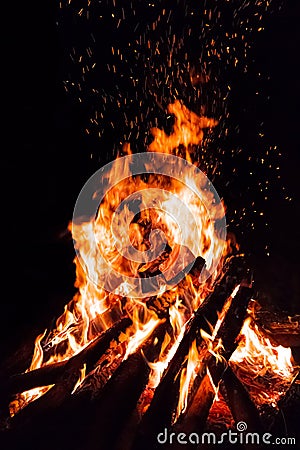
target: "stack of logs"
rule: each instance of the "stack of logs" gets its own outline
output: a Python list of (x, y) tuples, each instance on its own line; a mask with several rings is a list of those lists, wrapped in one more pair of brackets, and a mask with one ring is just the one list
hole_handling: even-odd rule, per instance
[[(8, 375), (2, 369), (0, 392), (1, 448), (64, 449), (87, 450), (91, 449), (112, 450), (150, 450), (163, 447), (157, 443), (157, 435), (165, 429), (179, 433), (203, 432), (215, 395), (213, 386), (219, 386), (235, 421), (247, 421), (248, 429), (258, 432), (262, 427), (259, 414), (244, 387), (227, 364), (237, 345), (237, 339), (247, 313), (248, 304), (254, 294), (250, 282), (245, 281), (244, 274), (238, 273), (229, 266), (214, 286), (214, 288), (188, 322), (182, 340), (155, 390), (149, 406), (144, 412), (138, 405), (147, 386), (151, 370), (148, 363), (157, 361), (161, 351), (161, 347), (167, 332), (172, 338), (172, 330), (166, 308), (157, 310), (158, 324), (148, 339), (133, 353), (127, 359), (119, 361), (98, 383), (94, 383), (92, 392), (88, 389), (79, 389), (72, 394), (84, 363), (91, 378), (96, 377), (100, 362), (104, 372), (111, 345), (120, 346), (119, 339), (133, 323), (129, 317), (123, 317), (107, 330), (103, 332), (78, 354), (66, 361), (46, 366), (39, 369), (14, 375)], [(174, 415), (178, 400), (180, 375), (187, 363), (187, 356), (192, 343), (196, 338), (197, 348), (206, 346), (201, 329), (211, 334), (211, 327), (217, 323), (218, 316), (230, 296), (232, 301), (214, 339), (223, 343), (220, 352), (221, 358), (217, 360), (209, 350), (205, 351), (191, 391), (185, 413), (174, 423)], [(8, 406), (14, 395), (36, 387), (53, 385), (45, 395), (30, 403), (13, 417), (9, 417)], [(191, 276), (197, 274), (201, 261), (197, 260)], [(149, 307), (154, 307), (155, 301), (149, 298)], [(236, 295), (232, 297), (233, 290), (238, 287)]]

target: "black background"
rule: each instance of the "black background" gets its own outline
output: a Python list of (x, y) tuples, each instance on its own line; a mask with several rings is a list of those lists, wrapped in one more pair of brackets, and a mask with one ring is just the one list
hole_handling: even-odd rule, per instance
[[(8, 353), (24, 339), (43, 331), (51, 319), (62, 312), (63, 307), (72, 297), (75, 274), (73, 262), (74, 253), (70, 236), (66, 232), (76, 198), (84, 182), (101, 165), (90, 160), (91, 144), (84, 135), (86, 111), (64, 92), (62, 81), (67, 67), (64, 34), (58, 32), (56, 23), (59, 11), (52, 2), (31, 2), (12, 4), (5, 35), (2, 68), (7, 79), (2, 85), (3, 134), (1, 155), (2, 181), (2, 264), (1, 327), (0, 331), (2, 356)], [(294, 200), (290, 203), (283, 201), (276, 191), (267, 208), (272, 227), (267, 231), (272, 254), (268, 258), (262, 250), (265, 243), (265, 232), (259, 229), (249, 237), (240, 237), (255, 273), (257, 287), (265, 292), (274, 304), (293, 313), (299, 312), (299, 103), (299, 41), (300, 5), (298, 1), (284, 1), (282, 10), (274, 13), (268, 18), (265, 30), (254, 49), (258, 63), (271, 74), (269, 85), (270, 102), (261, 106), (266, 128), (275, 143), (282, 149), (283, 157), (281, 166), (284, 185)], [(251, 118), (251, 99), (245, 94), (238, 99), (246, 103)], [(236, 80), (237, 96), (241, 94)], [(241, 139), (248, 140), (245, 131)]]

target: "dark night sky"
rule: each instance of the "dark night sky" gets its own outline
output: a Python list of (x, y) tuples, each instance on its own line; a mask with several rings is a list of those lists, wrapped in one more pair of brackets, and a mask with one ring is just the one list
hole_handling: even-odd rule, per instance
[[(65, 93), (62, 81), (71, 68), (66, 49), (70, 41), (71, 28), (63, 22), (58, 28), (55, 23), (61, 17), (50, 2), (22, 2), (11, 14), (11, 27), (4, 54), (5, 68), (9, 78), (3, 87), (7, 122), (4, 128), (4, 141), (2, 153), (2, 219), (4, 227), (2, 243), (5, 271), (2, 282), (6, 287), (2, 297), (2, 316), (7, 326), (17, 330), (9, 341), (18, 344), (23, 336), (41, 331), (51, 318), (56, 316), (72, 295), (74, 278), (73, 251), (71, 239), (63, 233), (71, 217), (74, 203), (84, 182), (100, 165), (90, 159), (90, 153), (96, 151), (100, 143), (84, 135), (89, 106), (77, 104), (72, 96)], [(290, 203), (282, 201), (279, 188), (274, 187), (274, 194), (266, 207), (271, 227), (268, 231), (260, 228), (246, 236), (237, 235), (248, 253), (250, 261), (257, 273), (258, 286), (270, 293), (279, 305), (294, 312), (299, 310), (299, 219), (299, 88), (300, 2), (285, 0), (283, 9), (267, 17), (264, 33), (256, 39), (254, 51), (256, 60), (263, 72), (269, 73), (271, 78), (266, 87), (270, 95), (270, 102), (254, 102), (251, 93), (255, 87), (254, 75), (246, 80), (233, 79), (232, 117), (241, 121), (241, 142), (247, 143), (253, 139), (249, 128), (256, 114), (264, 119), (266, 132), (272, 143), (279, 146), (282, 152), (281, 174), (288, 193), (295, 199)], [(263, 253), (266, 235), (270, 243), (271, 255), (268, 259)], [(5, 326), (1, 330), (2, 349), (7, 341)], [(237, 180), (235, 186), (242, 191), (244, 182)], [(108, 74), (100, 83), (109, 87)], [(105, 154), (112, 152), (113, 146), (108, 142)], [(240, 103), (245, 105), (245, 114), (241, 114)], [(104, 29), (101, 35), (104, 39), (109, 30)], [(253, 194), (247, 190), (245, 197)], [(231, 194), (224, 191), (229, 199)], [(105, 48), (105, 40), (101, 45)]]

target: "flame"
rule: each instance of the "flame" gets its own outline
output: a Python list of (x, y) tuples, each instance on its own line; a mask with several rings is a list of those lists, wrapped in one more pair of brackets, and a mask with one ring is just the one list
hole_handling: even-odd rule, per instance
[[(170, 317), (170, 322), (174, 332), (175, 339), (170, 337), (167, 333), (162, 345), (161, 350), (160, 356), (158, 361), (154, 363), (148, 362), (149, 367), (151, 368), (151, 372), (149, 378), (148, 387), (154, 389), (157, 387), (165, 370), (168, 366), (169, 363), (175, 354), (180, 343), (184, 335), (186, 327), (188, 322), (183, 323), (183, 317), (180, 313), (178, 307), (179, 301), (176, 306), (174, 305), (171, 306), (169, 311)], [(167, 352), (165, 352), (165, 348), (169, 348)]]
[[(36, 399), (47, 392), (53, 385), (48, 385), (50, 386), (39, 387), (23, 392), (22, 395), (16, 396), (16, 398), (10, 403), (9, 408), (10, 414), (12, 418), (20, 409), (22, 409), (27, 404)], [(45, 335), (47, 331), (46, 329), (45, 332), (36, 337), (35, 343), (34, 352), (32, 360), (30, 367), (25, 371), (27, 372), (31, 371), (40, 367), (41, 367), (43, 359), (43, 352), (41, 342)]]
[[(175, 352), (183, 335), (186, 323), (212, 288), (214, 281), (220, 272), (224, 259), (230, 251), (230, 245), (217, 235), (214, 222), (224, 216), (224, 204), (216, 205), (213, 193), (203, 186), (195, 186), (201, 197), (196, 196), (192, 189), (195, 181), (185, 174), (185, 184), (173, 178), (160, 175), (149, 175), (146, 180), (142, 177), (126, 178), (114, 186), (114, 180), (119, 179), (118, 166), (114, 163), (107, 179), (108, 190), (105, 197), (99, 206), (97, 216), (78, 223), (70, 223), (69, 227), (76, 247), (85, 263), (77, 255), (74, 261), (76, 268), (76, 294), (66, 306), (62, 315), (57, 319), (55, 328), (37, 338), (32, 363), (28, 370), (32, 370), (54, 362), (66, 360), (78, 353), (100, 333), (110, 327), (116, 320), (125, 315), (132, 317), (133, 325), (126, 332), (126, 350), (124, 358), (136, 351), (149, 336), (160, 321), (155, 311), (150, 310), (143, 299), (139, 300), (130, 296), (132, 286), (127, 282), (121, 282), (109, 292), (96, 282), (103, 273), (103, 267), (97, 256), (99, 248), (113, 269), (137, 278), (151, 268), (151, 264), (141, 264), (127, 257), (126, 250), (129, 243), (141, 252), (147, 252), (153, 243), (149, 239), (149, 229), (159, 229), (163, 231), (171, 251), (157, 262), (159, 268), (168, 274), (170, 263), (181, 249), (181, 229), (171, 215), (163, 213), (170, 208), (175, 209), (177, 216), (185, 218), (180, 208), (168, 194), (171, 193), (181, 200), (181, 204), (187, 205), (195, 218), (194, 225), (186, 219), (183, 226), (187, 232), (186, 258), (200, 256), (205, 259), (207, 270), (214, 269), (211, 278), (195, 287), (191, 276), (187, 275), (184, 282), (167, 291), (163, 284), (156, 301), (168, 303), (169, 318), (173, 331), (173, 337), (167, 337), (162, 346), (161, 355), (157, 363), (149, 363), (151, 368), (150, 384), (156, 387), (165, 368)], [(217, 126), (217, 121), (205, 117), (201, 117), (186, 108), (180, 101), (176, 101), (168, 106), (168, 112), (174, 116), (173, 132), (169, 136), (162, 130), (152, 128), (153, 139), (147, 151), (165, 153), (184, 156), (191, 163), (194, 147), (202, 142), (204, 134), (203, 129)], [(117, 208), (125, 199), (137, 193), (141, 204), (139, 217), (136, 221), (134, 214), (126, 206), (117, 217), (117, 233), (113, 233), (111, 225)], [(184, 378), (192, 380), (194, 372), (197, 354), (196, 343), (192, 344), (189, 355)], [(18, 396), (19, 409), (50, 387), (43, 387)], [(153, 196), (154, 188), (157, 208), (150, 209), (146, 207), (149, 197)], [(194, 242), (192, 228), (196, 226), (199, 231), (199, 242)], [(206, 209), (201, 199), (205, 199), (205, 203), (213, 206), (213, 216)], [(131, 155), (130, 144), (126, 143), (123, 148), (124, 153)], [(83, 375), (74, 389), (83, 381)], [(220, 260), (219, 264), (214, 268), (214, 263)], [(187, 387), (182, 386), (183, 391), (187, 391)]]
[[(234, 289), (232, 293), (228, 298), (225, 303), (220, 313), (218, 313), (218, 319), (212, 333), (211, 340), (214, 340), (224, 319), (229, 308), (231, 304), (233, 299), (236, 295), (239, 290), (240, 286), (241, 285), (237, 285)], [(201, 334), (202, 332), (204, 330), (201, 330)]]
[[(200, 349), (198, 350), (195, 339), (191, 346), (187, 358), (187, 366), (181, 371), (180, 380), (180, 386), (179, 397), (177, 405), (177, 411), (175, 417), (175, 421), (179, 416), (180, 414), (184, 413), (187, 407), (189, 394), (197, 373), (200, 369), (202, 361), (207, 357), (207, 353), (209, 353), (215, 357), (216, 361), (224, 361), (224, 357), (222, 355), (223, 347), (221, 339), (216, 337), (219, 329), (233, 300), (239, 289), (240, 285), (237, 285), (226, 301), (222, 309), (218, 314), (218, 320), (213, 328), (210, 324), (211, 331), (211, 335), (201, 328), (200, 333), (203, 341)], [(205, 369), (212, 388), (216, 396), (218, 395), (218, 386), (215, 386), (208, 367), (206, 365)]]
[(180, 383), (179, 398), (177, 406), (177, 411), (176, 415), (177, 417), (185, 411), (187, 407), (188, 401), (187, 403), (189, 391), (197, 374), (197, 370), (196, 369), (198, 365), (199, 361), (199, 355), (197, 346), (196, 339), (195, 339), (190, 347), (189, 352), (187, 358), (187, 365), (182, 369), (180, 377)]
[[(142, 176), (125, 178), (115, 186), (114, 179), (120, 179), (118, 170), (124, 170), (114, 163), (107, 178), (107, 193), (100, 205), (96, 217), (89, 218), (79, 223), (70, 223), (68, 228), (72, 235), (76, 247), (82, 257), (75, 257), (77, 291), (72, 300), (65, 306), (63, 314), (57, 319), (55, 328), (36, 337), (34, 353), (29, 371), (57, 362), (67, 360), (79, 352), (103, 331), (112, 326), (114, 322), (125, 315), (131, 317), (133, 324), (122, 336), (122, 350), (109, 348), (111, 363), (116, 355), (119, 364), (131, 354), (137, 351), (161, 321), (157, 309), (167, 310), (169, 323), (172, 331), (167, 332), (161, 346), (160, 355), (156, 362), (148, 362), (151, 371), (147, 388), (150, 391), (156, 388), (164, 372), (177, 350), (187, 326), (195, 311), (213, 288), (215, 281), (222, 271), (223, 262), (236, 244), (230, 237), (226, 242), (217, 234), (214, 224), (225, 215), (223, 203), (216, 205), (213, 193), (190, 177), (189, 173), (184, 173), (184, 182), (157, 174), (150, 174), (145, 180)], [(239, 346), (232, 356), (230, 363), (239, 376), (250, 388), (251, 394), (259, 405), (268, 402), (274, 404), (295, 376), (291, 353), (291, 349), (272, 345), (269, 339), (263, 336), (253, 321), (249, 317), (244, 323), (240, 336)], [(185, 265), (198, 256), (204, 258), (207, 271), (212, 269), (212, 275), (204, 282), (188, 274), (181, 283), (169, 289), (162, 283), (151, 310), (144, 299), (133, 298), (131, 284), (122, 280), (108, 292), (97, 281), (102, 276), (110, 276), (97, 256), (99, 249), (105, 256), (111, 268), (131, 277), (141, 277), (151, 270), (158, 270), (173, 277), (172, 265), (181, 250), (182, 230), (172, 215), (165, 211), (172, 211), (174, 215), (182, 218), (187, 237), (184, 258)], [(193, 149), (203, 141), (204, 129), (216, 126), (218, 121), (199, 116), (185, 107), (179, 100), (168, 106), (168, 112), (174, 116), (173, 132), (169, 135), (157, 128), (152, 129), (153, 140), (147, 151), (165, 153), (184, 157), (187, 161), (193, 162)], [(186, 410), (190, 391), (201, 364), (203, 354), (195, 339), (190, 347), (184, 366), (180, 374), (180, 389), (177, 410), (177, 417)], [(222, 360), (222, 343), (216, 336), (232, 300), (238, 290), (238, 285), (217, 317), (217, 322), (210, 335), (201, 330), (205, 351)], [(141, 253), (159, 245), (158, 234), (151, 234), (151, 230), (162, 230), (169, 247), (156, 260), (139, 262), (130, 259), (127, 249), (130, 244)], [(10, 414), (14, 415), (30, 402), (47, 392), (53, 386), (44, 386), (19, 394), (10, 405)], [(140, 203), (139, 218), (126, 206), (116, 215), (117, 208), (124, 200), (134, 194)], [(276, 390), (258, 388), (258, 380), (266, 375), (281, 380)], [(215, 405), (219, 404), (218, 391), (207, 368), (207, 379), (216, 394)], [(195, 219), (195, 223), (190, 223), (181, 205), (187, 205)], [(84, 383), (86, 372), (84, 367), (72, 393)], [(125, 154), (132, 155), (130, 146), (127, 142), (122, 149)], [(193, 239), (193, 226), (199, 230), (199, 242)], [(148, 208), (149, 201), (155, 196), (155, 208)], [(212, 211), (208, 212), (204, 205), (213, 205)], [(114, 232), (112, 225), (115, 219), (117, 223)], [(181, 200), (177, 204), (174, 196)], [(145, 400), (144, 410), (148, 406)]]
[(191, 156), (188, 150), (190, 145), (198, 145), (202, 140), (204, 135), (203, 128), (210, 128), (215, 126), (219, 123), (215, 120), (204, 117), (200, 117), (186, 108), (178, 99), (173, 104), (168, 105), (168, 112), (175, 115), (176, 120), (174, 126), (173, 132), (171, 135), (167, 135), (164, 131), (153, 127), (151, 131), (154, 138), (153, 142), (149, 145), (149, 151), (152, 151), (169, 153), (178, 154), (180, 150), (180, 145), (184, 146), (186, 153), (186, 159), (191, 161)]
[(125, 355), (125, 359), (131, 354), (135, 352), (138, 348), (151, 334), (156, 326), (157, 326), (159, 322), (156, 318), (151, 318), (147, 323), (142, 326), (136, 331), (134, 335), (134, 339), (129, 340), (126, 353)]
[(213, 378), (208, 367), (207, 366), (206, 370), (210, 383), (215, 395), (215, 397), (214, 401), (218, 401), (219, 399), (218, 395), (219, 393), (219, 386), (220, 385), (216, 386), (213, 380)]
[(287, 347), (273, 345), (268, 337), (264, 336), (252, 317), (247, 317), (244, 322), (240, 335), (239, 345), (229, 361), (233, 369), (248, 388), (254, 400), (259, 406), (266, 403), (276, 407), (277, 402), (286, 391), (297, 373), (293, 360), (291, 348)]
[(81, 384), (84, 379), (85, 379), (86, 373), (86, 364), (84, 364), (82, 368), (80, 370), (80, 375), (78, 380), (73, 389), (72, 394), (74, 393)]

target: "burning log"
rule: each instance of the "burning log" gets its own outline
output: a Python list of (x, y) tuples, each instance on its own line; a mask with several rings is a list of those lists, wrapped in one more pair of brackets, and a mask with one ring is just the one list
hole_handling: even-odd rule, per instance
[[(183, 269), (175, 276), (167, 282), (171, 286), (176, 285), (179, 281), (178, 288), (179, 290), (185, 287), (186, 279), (187, 276), (191, 276), (194, 287), (199, 287), (199, 277), (201, 272), (205, 265), (205, 260), (201, 257), (197, 257)], [(159, 318), (168, 317), (168, 311), (172, 301), (175, 302), (176, 296), (172, 300), (167, 292), (160, 297), (152, 296), (147, 301), (147, 305), (148, 309), (155, 311), (155, 312)]]
[(69, 360), (43, 367), (39, 369), (14, 376), (9, 379), (6, 385), (2, 386), (2, 392), (7, 397), (14, 392), (23, 392), (34, 387), (46, 386), (56, 384), (48, 392), (22, 410), (11, 419), (9, 426), (14, 427), (24, 423), (38, 414), (42, 413), (46, 410), (59, 406), (71, 393), (79, 377), (80, 370), (85, 362), (89, 370), (95, 365), (99, 358), (107, 349), (112, 341), (117, 339), (120, 333), (125, 331), (128, 327), (132, 325), (132, 320), (128, 318), (123, 318), (99, 336), (79, 353), (71, 358)]
[(247, 390), (232, 370), (230, 366), (228, 366), (224, 373), (220, 385), (220, 391), (229, 407), (236, 424), (241, 421), (246, 422), (248, 431), (257, 432), (262, 431), (262, 425), (259, 413), (257, 408), (251, 399)]
[[(217, 314), (222, 308), (236, 285), (236, 278), (223, 275), (218, 281), (213, 291), (203, 302), (187, 325), (184, 335), (180, 343), (175, 355), (169, 364), (164, 374), (160, 383), (156, 389), (153, 399), (141, 422), (135, 442), (134, 447), (137, 450), (141, 448), (152, 448), (153, 440), (157, 434), (162, 428), (171, 426), (173, 412), (178, 401), (179, 383), (179, 379), (178, 375), (188, 354), (190, 346), (195, 337), (200, 329), (209, 331), (209, 324), (215, 324), (218, 318)], [(197, 336), (201, 341), (201, 335)]]
[(32, 330), (27, 340), (22, 342), (18, 348), (10, 355), (1, 361), (0, 374), (1, 386), (3, 380), (5, 380), (8, 376), (12, 376), (13, 374), (22, 372), (26, 370), (30, 364), (34, 350), (34, 342), (36, 337), (40, 332), (36, 330)]
[(255, 320), (257, 324), (263, 331), (265, 335), (269, 337), (270, 341), (275, 345), (281, 345), (285, 347), (300, 347), (300, 315), (291, 316), (281, 311), (280, 313), (276, 312), (272, 312), (261, 309), (255, 312)]
[(220, 350), (220, 360), (208, 351), (206, 356), (202, 362), (202, 369), (198, 374), (193, 385), (197, 386), (196, 391), (190, 400), (184, 415), (179, 418), (174, 427), (175, 432), (181, 432), (190, 433), (195, 432), (199, 434), (203, 431), (209, 412), (213, 402), (220, 382), (227, 367), (227, 363), (237, 346), (236, 340), (239, 334), (247, 312), (247, 307), (252, 295), (252, 289), (246, 286), (241, 286), (233, 299), (226, 315), (215, 338), (215, 342), (222, 341), (222, 346)]
[(20, 374), (13, 375), (7, 380), (5, 378), (1, 384), (1, 394), (0, 396), (2, 399), (4, 394), (10, 397), (14, 394), (23, 392), (31, 389), (35, 387), (46, 386), (56, 383), (59, 378), (65, 371), (67, 362), (63, 361), (61, 362), (55, 363), (44, 367)]
[(66, 369), (68, 363), (75, 366), (79, 363), (81, 366), (85, 361), (88, 369), (95, 365), (99, 358), (109, 346), (111, 341), (117, 339), (120, 333), (125, 331), (128, 327), (132, 325), (132, 320), (128, 318), (121, 319), (110, 328), (102, 333), (93, 341), (79, 353), (68, 360), (70, 361), (63, 361), (42, 367), (38, 369), (20, 374), (14, 375), (1, 385), (1, 391), (11, 394), (16, 393), (23, 392), (30, 389), (41, 386), (45, 386), (56, 383), (58, 378), (63, 374)]
[(70, 360), (68, 363), (63, 374), (59, 378), (54, 386), (49, 389), (43, 396), (30, 403), (23, 409), (22, 409), (8, 421), (8, 428), (13, 430), (14, 428), (25, 427), (37, 418), (49, 413), (53, 410), (60, 407), (72, 392), (77, 381), (78, 381), (83, 364), (80, 359), (74, 364), (69, 364)]
[[(30, 331), (30, 332), (26, 340), (22, 342), (18, 348), (10, 355), (1, 362), (0, 367), (0, 380), (6, 383), (7, 378), (24, 372), (30, 365), (35, 345), (35, 337), (41, 333), (41, 329), (37, 328)], [(97, 316), (89, 325), (88, 335), (97, 336), (102, 331), (101, 324), (99, 324), (99, 316)], [(110, 319), (111, 323), (120, 320), (119, 307), (113, 307), (109, 309), (109, 312), (102, 313), (102, 317)], [(51, 348), (54, 353), (57, 349), (57, 345), (52, 346), (48, 340), (51, 335), (51, 331), (53, 327), (54, 319), (52, 319), (46, 328), (50, 329), (49, 335), (45, 342), (42, 343), (43, 351), (48, 352)], [(81, 329), (84, 324), (84, 320), (81, 320), (75, 324), (76, 329)], [(69, 305), (73, 305), (73, 299), (69, 304)], [(71, 332), (71, 329), (67, 330)]]
[[(272, 414), (272, 421), (269, 427), (270, 431), (273, 435), (277, 435), (280, 433), (283, 437), (283, 435), (287, 435), (287, 430), (286, 426), (287, 420), (289, 424), (288, 437), (296, 436), (297, 443), (300, 436), (299, 429), (299, 423), (298, 419), (300, 411), (299, 407), (300, 395), (300, 372), (298, 372), (288, 390), (283, 398), (278, 402), (277, 407), (277, 414)], [(291, 428), (294, 423), (294, 429)]]
[[(159, 356), (167, 328), (167, 323), (164, 318), (156, 327), (150, 336), (142, 346), (119, 366), (103, 389), (98, 399), (89, 406), (88, 415), (84, 420), (88, 420), (89, 437), (91, 440), (90, 447), (88, 442), (85, 448), (94, 448), (94, 442), (98, 443), (100, 448), (114, 448), (115, 443), (126, 421), (136, 405), (141, 394), (149, 381), (150, 369), (148, 362), (154, 362)], [(101, 424), (101, 432), (99, 435), (99, 424)]]

